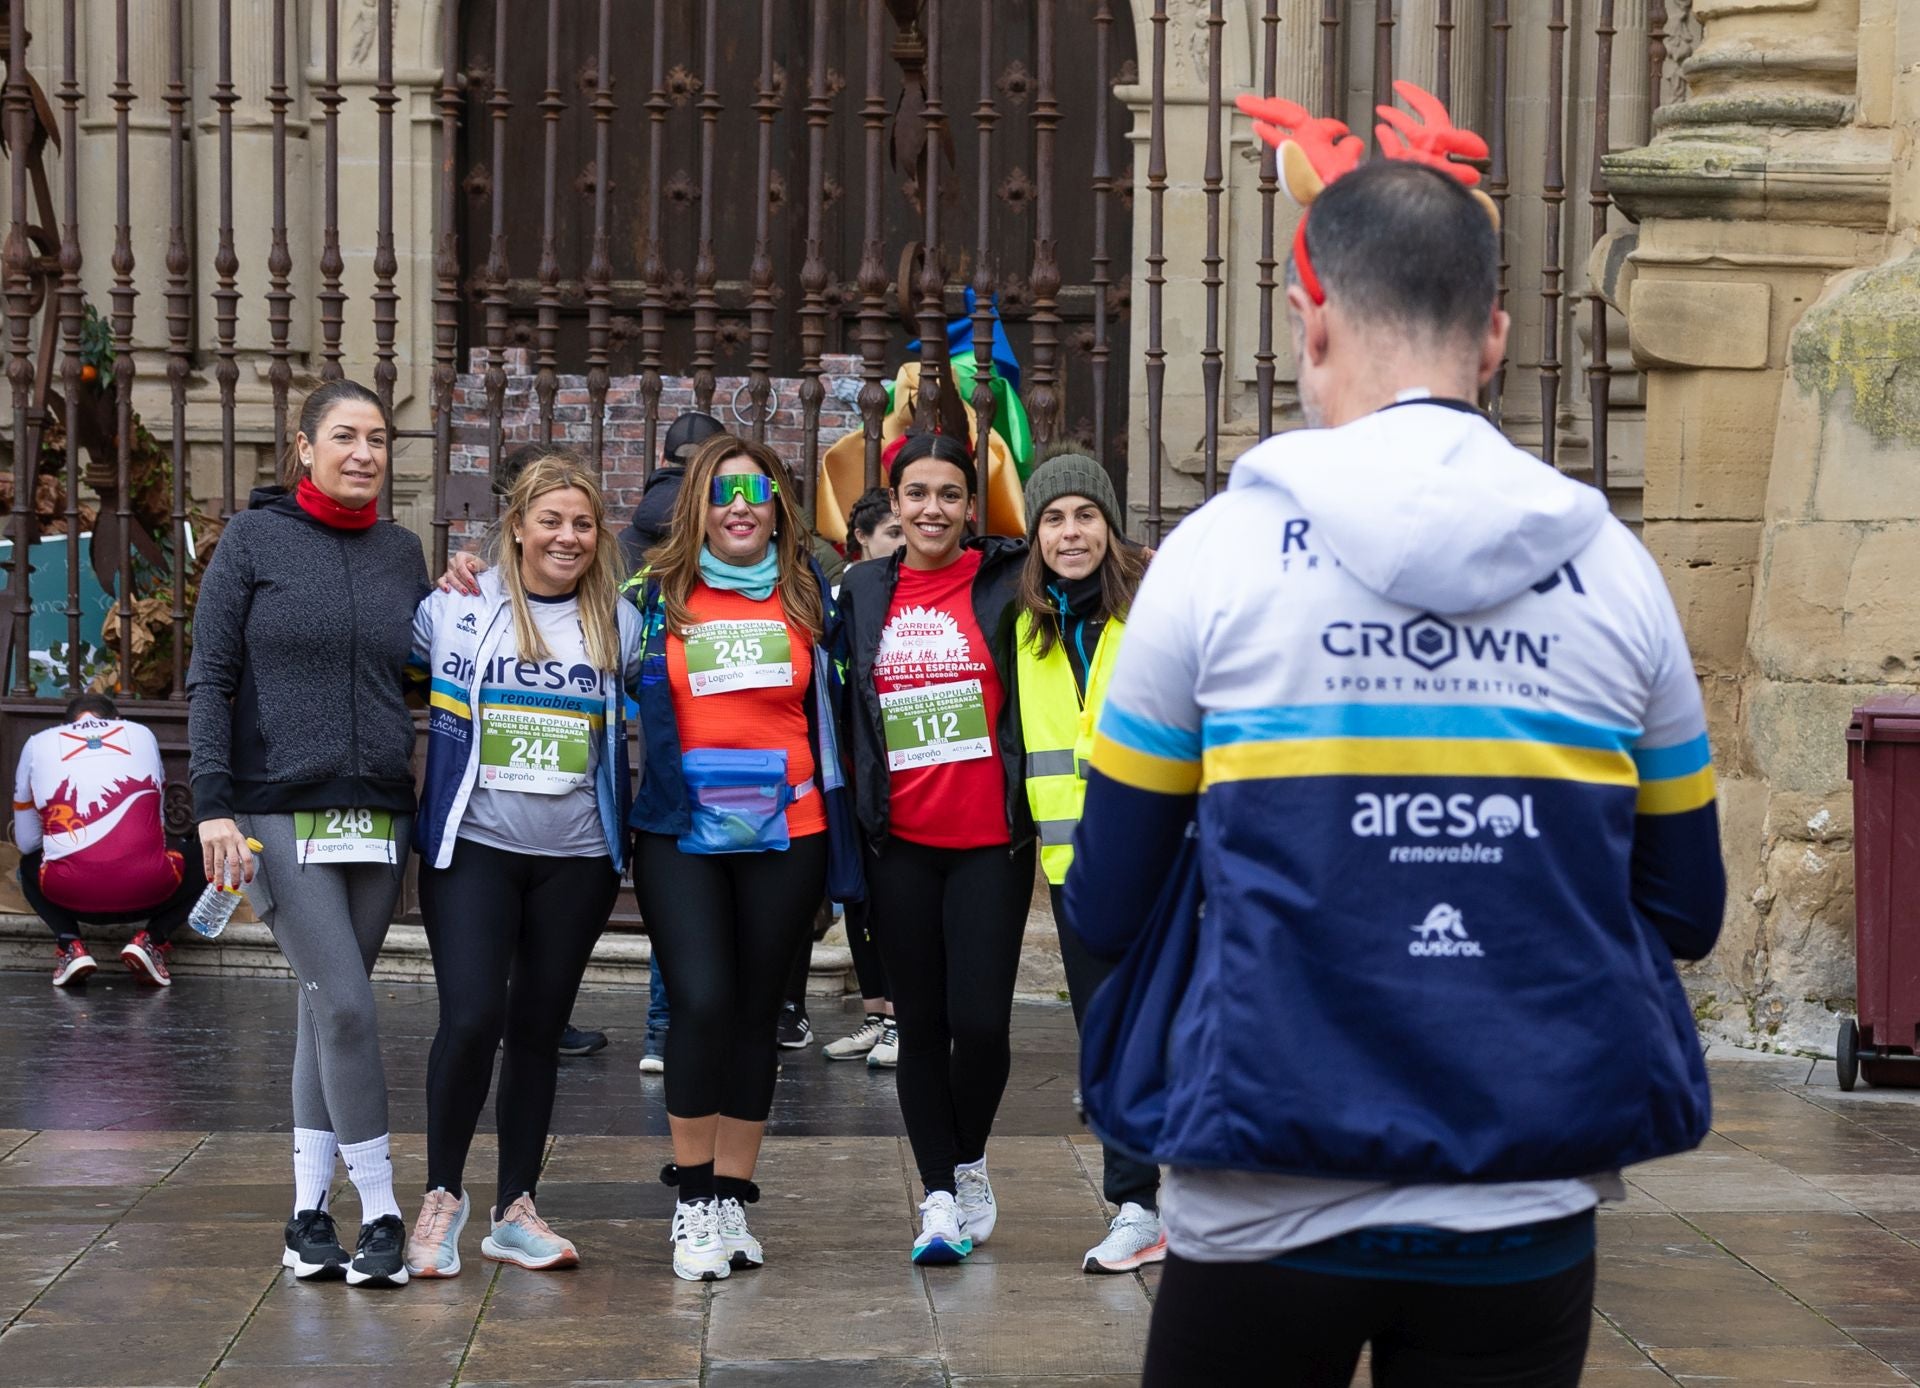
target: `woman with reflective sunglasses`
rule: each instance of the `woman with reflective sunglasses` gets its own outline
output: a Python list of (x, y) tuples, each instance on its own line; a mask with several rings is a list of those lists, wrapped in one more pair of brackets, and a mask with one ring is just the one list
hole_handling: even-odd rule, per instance
[(664, 1077), (675, 1159), (662, 1178), (679, 1189), (672, 1231), (675, 1273), (685, 1280), (716, 1280), (763, 1263), (762, 1247), (748, 1229), (745, 1208), (759, 1197), (752, 1179), (776, 1078), (776, 1026), (787, 976), (824, 893), (844, 901), (861, 899), (860, 862), (836, 744), (839, 681), (827, 647), (837, 618), (827, 583), (806, 549), (807, 531), (786, 469), (768, 447), (721, 434), (704, 442), (691, 460), (667, 536), (626, 588), (641, 611), (644, 651), (638, 699), (646, 742), (645, 767), (629, 822), (637, 831), (634, 874), (638, 899), (672, 1006)]

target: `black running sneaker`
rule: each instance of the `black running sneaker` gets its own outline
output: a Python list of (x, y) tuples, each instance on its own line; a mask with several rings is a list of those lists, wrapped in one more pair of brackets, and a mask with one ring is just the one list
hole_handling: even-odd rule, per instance
[(406, 1231), (400, 1216), (386, 1215), (361, 1227), (356, 1252), (346, 1271), (346, 1281), (353, 1286), (396, 1287), (405, 1285), (410, 1278), (404, 1258)]
[(791, 1003), (784, 1003), (779, 1016), (776, 1033), (777, 1045), (783, 1049), (803, 1049), (811, 1043), (812, 1037), (810, 1022), (805, 1011)]
[(296, 1213), (286, 1224), (283, 1266), (292, 1269), (299, 1280), (326, 1280), (345, 1276), (349, 1258), (337, 1237), (336, 1226), (331, 1216), (325, 1210), (311, 1209)]
[(606, 1047), (609, 1040), (603, 1031), (578, 1029), (569, 1023), (564, 1030), (558, 1049), (559, 1055), (567, 1057), (581, 1057), (593, 1054)]

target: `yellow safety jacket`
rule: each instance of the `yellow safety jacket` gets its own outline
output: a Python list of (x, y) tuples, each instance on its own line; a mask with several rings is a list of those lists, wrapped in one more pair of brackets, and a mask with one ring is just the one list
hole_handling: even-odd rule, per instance
[(1044, 659), (1033, 650), (1034, 619), (1031, 613), (1021, 613), (1016, 633), (1018, 702), (1023, 734), (1025, 788), (1040, 841), (1040, 861), (1049, 884), (1062, 885), (1073, 858), (1072, 836), (1080, 818), (1085, 796), (1085, 767), (1091, 756), (1094, 728), (1120, 645), (1124, 623), (1115, 617), (1104, 625), (1088, 671), (1086, 697), (1083, 701), (1063, 644), (1057, 641)]

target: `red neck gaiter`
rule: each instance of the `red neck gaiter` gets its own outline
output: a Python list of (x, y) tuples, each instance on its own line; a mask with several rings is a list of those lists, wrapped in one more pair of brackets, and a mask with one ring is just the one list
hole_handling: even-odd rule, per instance
[(372, 526), (378, 519), (377, 502), (370, 502), (360, 508), (349, 508), (329, 496), (316, 486), (309, 477), (301, 477), (294, 494), (297, 504), (313, 518), (330, 527), (348, 530), (363, 530)]

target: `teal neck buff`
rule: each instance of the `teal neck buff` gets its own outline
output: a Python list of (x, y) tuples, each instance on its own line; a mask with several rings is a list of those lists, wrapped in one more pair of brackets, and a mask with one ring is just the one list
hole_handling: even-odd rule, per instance
[(779, 569), (776, 545), (770, 543), (764, 557), (753, 565), (734, 565), (718, 559), (704, 543), (700, 548), (699, 563), (701, 576), (710, 586), (721, 590), (742, 592), (754, 601), (763, 601), (770, 597), (779, 579)]

